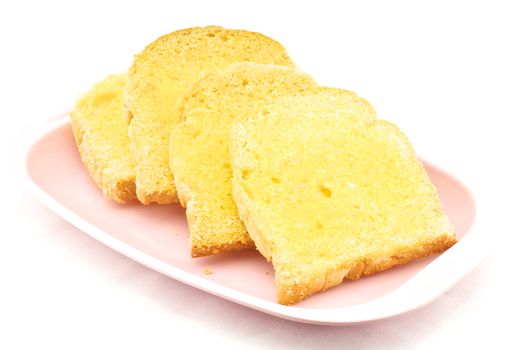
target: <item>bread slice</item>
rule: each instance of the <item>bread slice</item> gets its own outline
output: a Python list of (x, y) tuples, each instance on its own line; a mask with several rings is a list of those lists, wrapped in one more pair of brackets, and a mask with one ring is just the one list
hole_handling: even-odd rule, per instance
[(367, 102), (348, 91), (318, 87), (310, 77), (294, 69), (282, 67), (249, 63), (233, 65), (224, 71), (208, 76), (196, 84), (181, 103), (184, 121), (175, 128), (172, 134), (170, 146), (170, 161), (181, 204), (187, 207), (187, 215), (189, 226), (191, 253), (195, 257), (254, 247), (253, 243), (241, 222), (232, 198), (231, 185), (230, 146), (230, 127), (235, 119), (249, 117), (255, 115), (274, 99), (280, 96), (303, 94), (318, 94), (325, 104), (325, 108), (354, 108), (357, 114), (372, 116), (376, 114)]
[(247, 31), (226, 29), (219, 27), (206, 27), (181, 30), (161, 37), (146, 47), (135, 59), (129, 71), (129, 81), (125, 104), (132, 117), (129, 130), (133, 152), (136, 161), (137, 195), (140, 201), (147, 205), (152, 202), (165, 203), (176, 202), (178, 198), (169, 166), (168, 147), (171, 130), (180, 120), (178, 101), (182, 94), (198, 80), (208, 73), (220, 70), (234, 63), (248, 61), (289, 66), (294, 65), (283, 47), (275, 41), (261, 34)]
[(135, 171), (133, 157), (131, 153), (128, 132), (128, 126), (123, 106), (124, 94), (127, 78), (125, 74), (108, 76), (105, 80), (95, 85), (92, 89), (79, 99), (70, 115), (73, 132), (81, 158), (91, 177), (102, 191), (103, 195), (107, 198), (122, 203), (136, 200), (135, 189)]
[(445, 250), (456, 242), (454, 231), (448, 219), (442, 211), (436, 191), (406, 136), (395, 126), (385, 121), (357, 118), (352, 111), (312, 111), (310, 106), (303, 108), (290, 97), (267, 107), (269, 112), (258, 117), (236, 121), (232, 129), (233, 196), (241, 218), (259, 250), (274, 266), (278, 302), (282, 304), (294, 304), (313, 294), (341, 283), (343, 278), (356, 279), (390, 267)]

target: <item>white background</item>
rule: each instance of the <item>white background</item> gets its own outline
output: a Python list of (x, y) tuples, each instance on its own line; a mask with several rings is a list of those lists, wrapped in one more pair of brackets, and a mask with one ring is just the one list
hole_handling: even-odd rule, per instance
[[(83, 2), (21, 1), (0, 4), (0, 31), (1, 181), (2, 187), (0, 245), (0, 349), (31, 348), (276, 348), (343, 348), (400, 349), (478, 347), (524, 348), (523, 321), (525, 289), (522, 285), (525, 207), (523, 178), (525, 119), (525, 12), (517, 1), (436, 2), (374, 1), (356, 3), (323, 1), (311, 2), (185, 1), (148, 1), (143, 3), (98, 1)], [(147, 269), (96, 242), (51, 213), (23, 190), (13, 169), (13, 160), (26, 125), (53, 117), (71, 108), (78, 95), (109, 73), (125, 71), (136, 53), (158, 36), (183, 27), (211, 24), (259, 31), (280, 41), (301, 68), (315, 77), (322, 84), (351, 89), (368, 99), (376, 108), (380, 117), (395, 122), (406, 132), (421, 155), (468, 182), (479, 200), (493, 205), (488, 215), (497, 228), (491, 232), (495, 251), (480, 266), (438, 300), (420, 310), (388, 320), (351, 327), (332, 327), (305, 325), (278, 319), (211, 296)]]

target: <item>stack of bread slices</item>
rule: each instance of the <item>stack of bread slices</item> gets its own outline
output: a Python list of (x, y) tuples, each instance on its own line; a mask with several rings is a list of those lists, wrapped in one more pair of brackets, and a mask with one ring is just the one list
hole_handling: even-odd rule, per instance
[(353, 92), (318, 85), (312, 77), (299, 70), (279, 43), (259, 33), (214, 27), (184, 29), (160, 37), (137, 55), (127, 73), (108, 77), (79, 99), (71, 116), (73, 131), (81, 157), (90, 175), (108, 199), (123, 203), (139, 200), (142, 204), (179, 202), (186, 210), (189, 232), (189, 256), (198, 257), (245, 249), (256, 249), (274, 266), (277, 302), (288, 305), (296, 303), (313, 294), (341, 283), (344, 278), (354, 279), (445, 250), (456, 242), (454, 231), (442, 208), (436, 192), (407, 137), (393, 124), (377, 118), (374, 107)]

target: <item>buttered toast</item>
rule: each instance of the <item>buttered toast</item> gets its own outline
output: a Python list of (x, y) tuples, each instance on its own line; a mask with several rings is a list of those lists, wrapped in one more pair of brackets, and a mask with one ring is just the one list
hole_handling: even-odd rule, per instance
[(294, 66), (285, 49), (277, 42), (261, 34), (247, 31), (226, 29), (219, 27), (205, 27), (180, 30), (161, 37), (149, 45), (136, 57), (129, 71), (129, 83), (127, 87), (125, 104), (131, 118), (129, 132), (132, 149), (136, 163), (137, 196), (142, 203), (147, 204), (154, 202), (169, 203), (179, 201), (169, 165), (168, 147), (171, 130), (180, 120), (178, 105), (179, 98), (196, 82), (208, 73), (218, 71), (234, 63), (248, 61), (288, 66)]
[(356, 279), (390, 267), (445, 250), (456, 242), (454, 231), (443, 211), (435, 189), (405, 135), (394, 125), (382, 120), (358, 117), (351, 111), (340, 110), (317, 110), (298, 108), (293, 98), (284, 98), (256, 117), (236, 120), (232, 129), (231, 146), (233, 177), (233, 196), (240, 216), (257, 248), (274, 266), (278, 302), (287, 305), (296, 303), (313, 294), (341, 283), (344, 278)]
[(103, 195), (107, 198), (122, 203), (136, 200), (135, 189), (135, 173), (133, 157), (131, 153), (128, 135), (128, 126), (123, 106), (124, 94), (127, 78), (125, 74), (108, 76), (105, 80), (95, 85), (92, 89), (79, 99), (70, 115), (73, 132), (81, 158), (90, 176), (102, 191)]

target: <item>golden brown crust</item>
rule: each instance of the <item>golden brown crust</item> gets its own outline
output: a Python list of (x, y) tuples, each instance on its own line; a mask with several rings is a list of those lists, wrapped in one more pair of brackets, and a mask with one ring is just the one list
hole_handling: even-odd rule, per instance
[(193, 258), (202, 257), (219, 254), (220, 253), (238, 251), (249, 249), (254, 249), (255, 247), (253, 241), (245, 242), (241, 242), (231, 242), (227, 244), (218, 245), (210, 246), (204, 246), (194, 242), (191, 245), (191, 255)]
[(340, 284), (344, 278), (354, 281), (366, 276), (389, 269), (395, 266), (405, 264), (415, 260), (423, 258), (445, 251), (458, 241), (448, 233), (446, 233), (422, 245), (408, 248), (405, 253), (401, 253), (381, 259), (380, 263), (367, 259), (358, 260), (335, 268), (329, 271), (321, 278), (311, 280), (307, 283), (295, 283), (285, 278), (276, 279), (277, 285), (277, 300), (280, 304), (287, 305), (292, 305), (297, 303), (316, 293), (323, 291), (329, 288)]
[(179, 200), (182, 207), (186, 208), (187, 223), (190, 230), (190, 237), (189, 241), (190, 253), (193, 258), (214, 255), (224, 252), (238, 251), (248, 249), (253, 249), (256, 247), (251, 239), (232, 241), (225, 243), (218, 243), (215, 241), (211, 241), (191, 234), (197, 220), (196, 215), (194, 212), (192, 197), (189, 187), (182, 184), (177, 185)]

